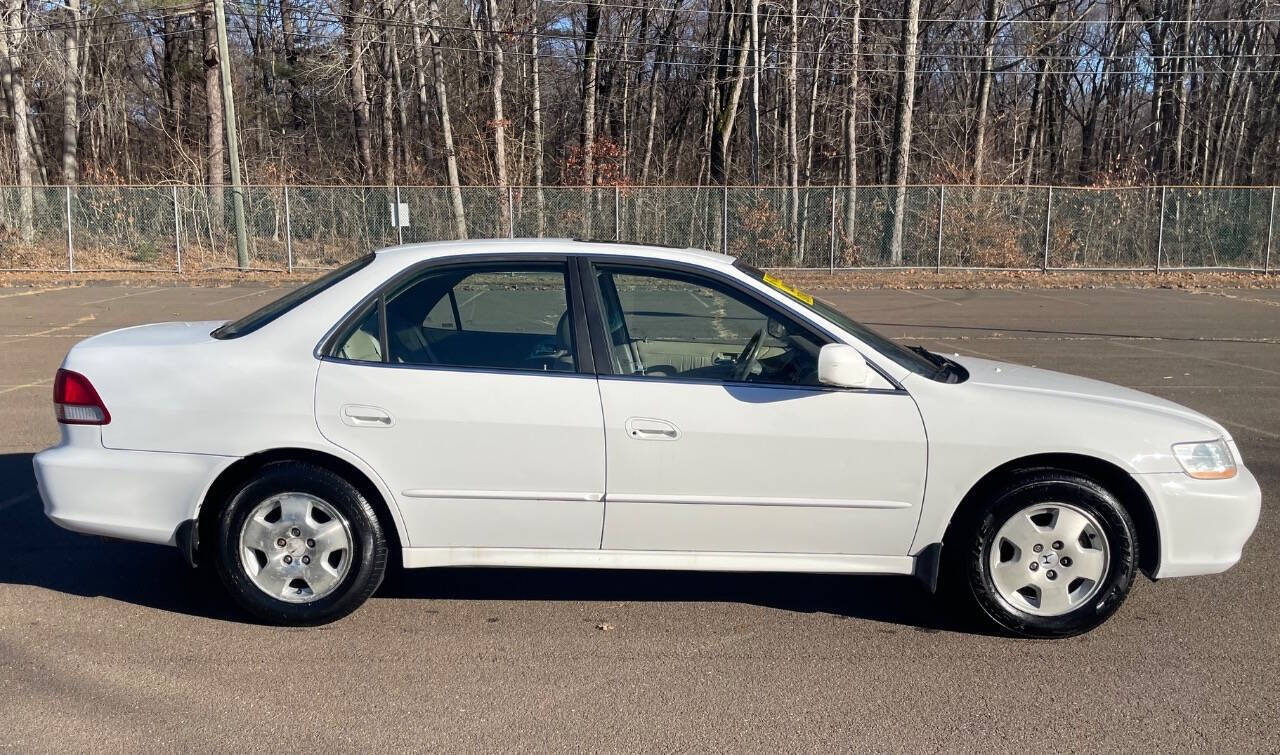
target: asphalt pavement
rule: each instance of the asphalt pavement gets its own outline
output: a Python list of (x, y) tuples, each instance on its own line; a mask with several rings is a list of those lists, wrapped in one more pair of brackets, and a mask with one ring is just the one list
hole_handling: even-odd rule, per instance
[(366, 606), (342, 622), (308, 631), (250, 624), (170, 548), (101, 540), (60, 530), (44, 519), (34, 489), (30, 455), (58, 438), (50, 403), (51, 378), (65, 351), (80, 337), (140, 322), (228, 318), (250, 310), (281, 292), (269, 288), (141, 288), (98, 286), (0, 290), (0, 749), (22, 752), (177, 750), (733, 750), (1080, 751), (1106, 749), (1280, 751), (1280, 496), (1280, 290), (877, 290), (829, 294), (834, 303), (887, 335), (931, 348), (1058, 369), (1145, 390), (1203, 411), (1227, 425), (1264, 490), (1263, 518), (1238, 567), (1221, 575), (1139, 583), (1118, 615), (1090, 635), (1059, 641), (1011, 640), (958, 627), (924, 590), (908, 578), (549, 570), (425, 570), (395, 574)]

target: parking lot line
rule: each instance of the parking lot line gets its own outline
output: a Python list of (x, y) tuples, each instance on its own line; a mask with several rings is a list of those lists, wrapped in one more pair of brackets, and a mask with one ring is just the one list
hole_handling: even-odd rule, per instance
[(1216, 364), (1261, 372), (1274, 375), (1280, 375), (1279, 371), (1251, 365), (1192, 354), (1187, 354), (1151, 347), (1138, 345), (1117, 340), (1108, 339), (1107, 342), (1119, 346), (1151, 352), (1198, 360)]
[(38, 289), (33, 289), (6, 293), (0, 294), (0, 299), (4, 299), (37, 295), (49, 292), (83, 287), (79, 285), (69, 285)]
[(51, 383), (51, 379), (47, 378), (38, 381), (25, 384), (11, 386), (0, 390), (0, 394), (5, 394), (27, 388), (48, 387)]
[(157, 287), (111, 297), (85, 302), (81, 306), (87, 306), (105, 303), (118, 300), (151, 294), (166, 290), (166, 288)]

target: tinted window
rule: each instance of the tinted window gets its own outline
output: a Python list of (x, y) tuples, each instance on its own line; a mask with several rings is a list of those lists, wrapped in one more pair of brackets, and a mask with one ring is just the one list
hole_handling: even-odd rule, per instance
[(576, 363), (564, 265), (536, 265), (454, 268), (422, 275), (389, 295), (386, 300), (387, 358), (391, 363), (548, 371), (575, 371)]
[(614, 370), (618, 374), (663, 378), (700, 379), (817, 385), (817, 355), (822, 344), (781, 314), (720, 283), (680, 273), (602, 266), (597, 275), (605, 310)]
[(373, 261), (374, 255), (370, 254), (336, 269), (292, 291), (236, 321), (228, 323), (212, 331), (211, 336), (220, 339), (229, 339), (243, 336), (256, 330), (276, 319), (297, 306), (361, 269)]

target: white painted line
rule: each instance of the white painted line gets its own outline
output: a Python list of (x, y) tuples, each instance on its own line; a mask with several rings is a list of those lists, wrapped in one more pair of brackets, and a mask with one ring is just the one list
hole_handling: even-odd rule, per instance
[(214, 306), (261, 295), (272, 291), (276, 289), (264, 289), (236, 296), (230, 298), (218, 300), (207, 304), (207, 306)]
[(1246, 364), (1213, 358), (1148, 347), (1115, 340), (1107, 340), (1108, 343), (1127, 348), (1135, 349), (1185, 358), (1189, 358), (1216, 364), (1261, 372), (1273, 375), (1280, 375), (1280, 371), (1277, 371)]
[(962, 303), (922, 293), (912, 289), (901, 289), (902, 291), (924, 298), (943, 303), (951, 304), (957, 306), (962, 306)]
[(1277, 433), (1236, 422), (1227, 421), (1223, 420), (1219, 420), (1222, 424), (1251, 431), (1267, 437), (1280, 439), (1280, 433)]
[(39, 289), (33, 289), (1, 294), (0, 299), (28, 296), (41, 294), (49, 292), (83, 287), (77, 283), (73, 285), (61, 286)]
[(170, 289), (164, 288), (151, 288), (145, 290), (87, 302), (84, 303), (80, 306), (88, 306), (98, 304), (139, 296), (155, 293)]
[(96, 314), (89, 314), (79, 318), (74, 322), (50, 328), (42, 331), (16, 336), (9, 340), (0, 342), (0, 345), (5, 345), (17, 342), (28, 338), (45, 336), (70, 329), (82, 324), (96, 319)]
[(19, 390), (28, 388), (47, 387), (51, 384), (52, 380), (53, 379), (47, 378), (39, 381), (10, 387), (0, 390), (0, 394), (5, 394)]

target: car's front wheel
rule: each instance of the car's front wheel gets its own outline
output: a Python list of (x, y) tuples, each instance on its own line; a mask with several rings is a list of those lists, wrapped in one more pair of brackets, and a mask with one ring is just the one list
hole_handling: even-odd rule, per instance
[(1042, 471), (1021, 475), (994, 491), (986, 508), (960, 523), (953, 541), (944, 544), (948, 575), (959, 598), (980, 615), (1013, 634), (1031, 637), (1064, 637), (1083, 633), (1102, 623), (1118, 609), (1130, 590), (1137, 569), (1138, 557), (1134, 523), (1124, 508), (1110, 492), (1089, 478), (1066, 472)]
[(297, 462), (284, 462), (266, 466), (256, 477), (243, 484), (218, 513), (215, 567), (231, 596), (244, 610), (269, 623), (300, 626), (322, 624), (341, 618), (357, 608), (378, 588), (386, 569), (387, 547), (376, 513), (356, 487), (330, 470)]

